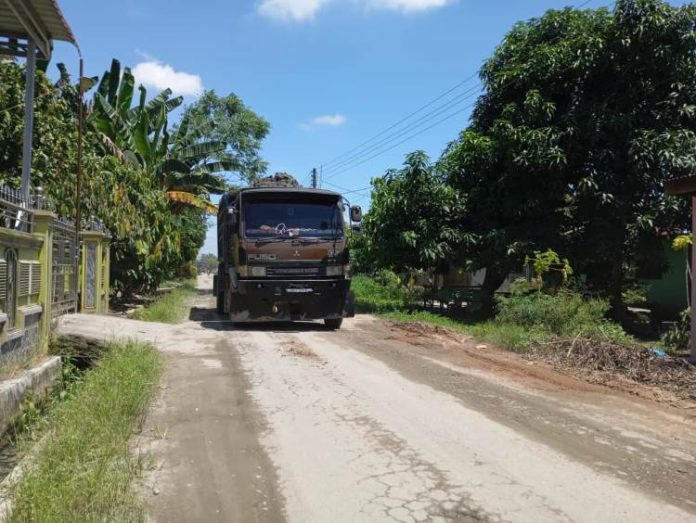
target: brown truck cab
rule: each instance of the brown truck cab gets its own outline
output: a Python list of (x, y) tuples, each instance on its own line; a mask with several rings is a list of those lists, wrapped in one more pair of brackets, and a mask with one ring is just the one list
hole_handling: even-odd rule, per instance
[[(342, 318), (354, 316), (353, 296), (350, 290), (350, 270), (347, 232), (344, 218), (346, 203), (340, 194), (327, 190), (301, 188), (294, 179), (286, 175), (266, 178), (256, 186), (229, 192), (221, 198), (218, 213), (218, 245), (219, 267), (214, 282), (218, 311), (234, 322), (308, 320), (323, 319), (330, 328), (340, 328)], [(360, 207), (351, 207), (348, 219), (351, 230), (357, 230), (361, 215)]]

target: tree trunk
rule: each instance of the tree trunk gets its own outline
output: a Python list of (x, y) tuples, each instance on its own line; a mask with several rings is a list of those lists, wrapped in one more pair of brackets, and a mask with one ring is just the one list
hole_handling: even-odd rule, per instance
[(505, 272), (487, 267), (481, 290), (482, 292), (482, 305), (481, 312), (487, 317), (492, 317), (495, 313), (495, 298), (494, 294), (504, 281), (507, 276)]
[(621, 265), (620, 263), (613, 265), (611, 270), (612, 278), (609, 284), (609, 296), (611, 308), (608, 315), (614, 320), (624, 325), (628, 318), (628, 310), (623, 299), (624, 281), (624, 277)]

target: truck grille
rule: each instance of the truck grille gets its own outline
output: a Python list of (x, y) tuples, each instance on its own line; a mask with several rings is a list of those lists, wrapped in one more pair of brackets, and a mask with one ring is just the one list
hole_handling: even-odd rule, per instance
[(266, 276), (272, 278), (294, 278), (298, 279), (313, 278), (321, 278), (326, 277), (326, 269), (322, 266), (266, 266)]

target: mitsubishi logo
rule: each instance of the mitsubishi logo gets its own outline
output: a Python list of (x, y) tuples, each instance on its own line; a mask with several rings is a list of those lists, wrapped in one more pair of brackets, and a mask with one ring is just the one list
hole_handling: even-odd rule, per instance
[(300, 257), (301, 255), (299, 251), (299, 250), (296, 249), (293, 255), (295, 257)]

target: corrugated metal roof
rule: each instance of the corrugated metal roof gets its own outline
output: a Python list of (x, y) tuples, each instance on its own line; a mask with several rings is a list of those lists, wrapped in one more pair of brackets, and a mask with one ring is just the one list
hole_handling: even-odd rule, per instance
[[(32, 38), (32, 31), (38, 31), (41, 37), (50, 40), (56, 40), (69, 42), (78, 47), (77, 41), (70, 27), (67, 23), (56, 1), (52, 0), (0, 0), (0, 35), (28, 39)], [(42, 41), (36, 44), (41, 48)]]

